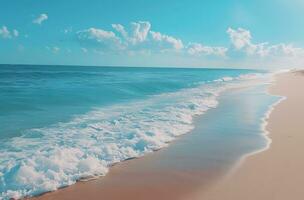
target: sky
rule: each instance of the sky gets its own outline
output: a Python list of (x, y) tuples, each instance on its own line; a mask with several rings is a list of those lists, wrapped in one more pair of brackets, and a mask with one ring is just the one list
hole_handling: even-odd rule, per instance
[(30, 64), (63, 65), (128, 66), (173, 67), (215, 67), (272, 69), (281, 68), (304, 68), (304, 0), (173, 0), (72, 0), (0, 0), (0, 64)]

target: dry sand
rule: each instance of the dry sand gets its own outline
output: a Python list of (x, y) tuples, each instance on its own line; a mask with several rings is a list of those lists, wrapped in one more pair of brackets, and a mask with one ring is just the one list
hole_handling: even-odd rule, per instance
[(271, 147), (267, 150), (262, 152), (248, 157), (236, 171), (224, 180), (217, 184), (209, 190), (202, 190), (196, 199), (211, 200), (304, 200), (304, 106), (304, 72), (289, 72), (276, 76), (276, 82), (270, 87), (270, 93), (288, 97), (283, 101), (277, 105), (270, 115), (266, 129), (270, 132), (269, 136), (272, 140)]

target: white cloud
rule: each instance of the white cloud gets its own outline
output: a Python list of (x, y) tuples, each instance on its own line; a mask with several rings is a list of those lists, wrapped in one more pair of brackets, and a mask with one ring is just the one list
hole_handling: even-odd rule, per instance
[(140, 21), (138, 22), (132, 22), (131, 25), (130, 32), (126, 31), (124, 26), (120, 24), (112, 24), (113, 29), (114, 29), (119, 33), (122, 35), (123, 39), (127, 40), (125, 41), (133, 45), (135, 45), (139, 43), (145, 42), (147, 38), (151, 26), (150, 22), (144, 21)]
[(121, 34), (124, 39), (129, 40), (129, 36), (127, 31), (125, 30), (124, 26), (123, 26), (120, 24), (112, 24), (113, 29), (114, 29), (119, 33)]
[(187, 52), (191, 55), (201, 55), (206, 56), (210, 55), (221, 56), (225, 57), (228, 50), (227, 48), (223, 47), (217, 47), (205, 46), (199, 43), (190, 43), (187, 48)]
[(152, 35), (152, 40), (159, 43), (161, 48), (168, 49), (172, 49), (179, 50), (183, 48), (184, 47), (183, 42), (179, 39), (174, 38), (174, 37), (163, 34), (159, 32), (150, 31), (151, 37)]
[(250, 31), (245, 29), (241, 28), (236, 29), (228, 28), (227, 32), (230, 38), (230, 40), (233, 46), (236, 50), (244, 50), (248, 55), (254, 54), (257, 48), (257, 46), (253, 44), (252, 43), (251, 41), (252, 37)]
[(182, 56), (195, 60), (207, 60), (209, 56), (217, 56), (219, 61), (226, 65), (228, 61), (231, 62), (232, 60), (239, 61), (253, 61), (257, 64), (258, 62), (263, 63), (270, 63), (273, 61), (283, 57), (288, 59), (291, 57), (296, 58), (293, 60), (301, 60), (300, 58), (304, 56), (304, 49), (296, 47), (290, 44), (283, 44), (285, 43), (271, 45), (267, 42), (257, 43), (253, 42), (253, 38), (250, 31), (242, 28), (233, 29), (228, 27), (227, 32), (231, 42), (230, 47), (204, 45), (200, 43), (193, 42), (185, 43), (180, 39), (173, 36), (152, 30), (150, 22), (144, 21), (140, 21), (138, 22), (132, 22), (130, 26), (126, 27), (120, 24), (112, 24), (112, 30), (105, 30), (97, 28), (91, 28), (76, 32), (84, 53), (89, 52), (97, 52), (103, 55), (107, 53), (117, 53), (124, 54), (128, 56), (150, 56), (152, 57), (156, 55), (167, 56)]
[(37, 18), (32, 21), (34, 24), (39, 24), (39, 25), (43, 23), (44, 21), (48, 19), (48, 15), (43, 13), (44, 14), (40, 14)]
[(139, 22), (133, 22), (131, 23), (132, 27), (132, 33), (133, 31), (132, 37), (133, 43), (142, 42), (146, 40), (148, 34), (151, 27), (151, 26), (150, 22), (141, 21)]
[(112, 28), (116, 31), (118, 35), (117, 36), (114, 32), (96, 28), (92, 28), (84, 30), (77, 32), (79, 40), (83, 41), (90, 42), (89, 41), (98, 43), (100, 47), (105, 47), (109, 49), (124, 50), (128, 51), (130, 54), (131, 50), (133, 55), (135, 51), (136, 52), (150, 52), (153, 48), (153, 51), (157, 50), (161, 51), (166, 50), (179, 50), (183, 48), (183, 42), (179, 39), (157, 32), (151, 31), (151, 26), (150, 22), (141, 21), (139, 22), (132, 22), (128, 31), (123, 25), (119, 24), (112, 24)]
[(106, 31), (101, 29), (92, 28), (89, 28), (89, 29), (79, 32), (81, 34), (78, 36), (82, 37), (85, 37), (91, 39), (95, 39), (99, 42), (103, 41), (104, 40), (113, 39), (113, 40), (117, 39), (116, 34), (110, 31)]
[(286, 56), (291, 57), (304, 56), (304, 49), (302, 48), (295, 47), (291, 44), (285, 44), (283, 43), (275, 45), (269, 45), (266, 43), (262, 44), (258, 44), (257, 47), (256, 53), (261, 56), (265, 57), (266, 56)]
[[(200, 44), (196, 43), (191, 43), (185, 47), (185, 46), (182, 40), (169, 35), (151, 30), (151, 26), (150, 22), (144, 21), (137, 22), (132, 22), (130, 27), (127, 28), (120, 24), (112, 24), (112, 27), (116, 33), (116, 34), (112, 31), (108, 31), (101, 29), (96, 28), (92, 28), (80, 31), (77, 32), (79, 38), (83, 45), (87, 45), (88, 49), (91, 46), (99, 47), (99, 51), (105, 51), (109, 49), (119, 51), (123, 50), (129, 55), (133, 55), (137, 53), (141, 55), (143, 54), (148, 55), (154, 52), (158, 52), (162, 53), (171, 51), (175, 51), (184, 52), (194, 55), (201, 56), (210, 55), (225, 56), (227, 48), (222, 47), (218, 47), (204, 46)], [(101, 50), (100, 48), (104, 48)]]
[(2, 38), (11, 38), (11, 34), (9, 30), (8, 30), (6, 26), (3, 26), (0, 30), (0, 34)]
[(304, 54), (304, 49), (295, 47), (293, 45), (289, 44), (285, 44), (283, 43), (279, 44), (271, 45), (267, 42), (259, 43), (253, 43), (252, 41), (252, 37), (250, 31), (245, 29), (241, 28), (236, 29), (228, 28), (227, 32), (230, 38), (232, 45), (237, 51), (244, 52), (248, 55), (251, 56), (269, 57), (290, 56), (303, 56)]
[(227, 33), (228, 33), (233, 46), (237, 49), (241, 49), (251, 44), (251, 35), (250, 31), (246, 30), (242, 28), (235, 29), (229, 28), (228, 27)]
[(85, 43), (91, 42), (91, 44), (95, 43), (96, 44), (97, 42), (98, 46), (99, 46), (110, 49), (123, 49), (124, 47), (121, 42), (121, 40), (120, 38), (116, 36), (114, 32), (95, 28), (90, 28), (85, 30), (79, 31), (77, 32), (78, 36), (78, 38), (83, 42), (87, 42)]
[[(149, 55), (153, 53), (163, 53), (172, 51), (173, 52), (187, 53), (189, 55), (198, 57), (203, 56), (214, 56), (227, 57), (228, 48), (219, 46), (208, 46), (197, 43), (188, 43), (186, 46), (181, 39), (159, 32), (152, 30), (150, 22), (144, 21), (137, 22), (132, 22), (130, 27), (126, 27), (120, 24), (112, 24), (113, 31), (100, 29), (96, 28), (92, 28), (80, 31), (77, 32), (79, 40), (88, 48), (95, 47), (95, 50), (101, 51), (105, 54), (108, 49), (119, 52), (124, 51), (128, 55), (142, 54)], [(243, 48), (247, 44), (249, 44), (251, 37), (249, 31), (243, 42), (239, 42), (238, 49)], [(232, 28), (229, 32), (233, 32)], [(240, 40), (239, 38), (234, 40)]]
[(10, 31), (6, 26), (2, 26), (2, 28), (0, 28), (0, 37), (2, 37), (4, 39), (10, 39), (14, 37), (18, 37), (19, 33), (15, 28), (13, 31)]

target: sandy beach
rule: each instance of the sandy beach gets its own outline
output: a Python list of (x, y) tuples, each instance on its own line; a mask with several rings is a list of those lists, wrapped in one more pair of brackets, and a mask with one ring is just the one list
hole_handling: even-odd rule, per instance
[(237, 170), (223, 181), (221, 181), (208, 191), (203, 191), (197, 199), (220, 200), (224, 199), (227, 200), (254, 200), (258, 199), (263, 200), (280, 200), (293, 199), (291, 200), (303, 199), (304, 195), (303, 187), (304, 183), (304, 176), (302, 172), (304, 167), (303, 150), (304, 134), (303, 130), (304, 108), (302, 104), (304, 101), (304, 95), (302, 87), (304, 84), (304, 79), (303, 72), (291, 72), (278, 75), (275, 82), (270, 88), (270, 93), (287, 97), (287, 99), (278, 104), (272, 112), (268, 121), (268, 124), (266, 128), (269, 132), (269, 136), (272, 140), (271, 147), (267, 150), (262, 152), (248, 157)]
[(252, 199), (271, 200), (301, 199), (304, 195), (302, 188), (304, 181), (304, 177), (301, 172), (304, 167), (304, 162), (301, 148), (302, 148), (304, 140), (302, 119), (304, 118), (304, 110), (301, 104), (304, 100), (304, 93), (301, 93), (300, 86), (304, 84), (304, 77), (302, 73), (298, 72), (291, 72), (278, 75), (274, 83), (270, 86), (269, 93), (287, 97), (287, 99), (278, 104), (271, 113), (266, 128), (272, 141), (270, 148), (262, 152), (247, 157), (235, 168), (231, 170), (228, 166), (222, 167), (215, 164), (202, 168), (196, 167), (203, 163), (198, 162), (190, 165), (186, 165), (190, 159), (201, 160), (206, 159), (198, 154), (192, 155), (192, 149), (180, 151), (184, 153), (179, 156), (174, 152), (179, 149), (183, 149), (183, 144), (189, 142), (186, 135), (184, 139), (178, 140), (167, 148), (138, 159), (126, 161), (114, 166), (106, 176), (99, 179), (87, 182), (80, 182), (69, 187), (34, 198), (43, 200), (60, 199), (106, 199), (110, 200), (123, 199), (174, 199), (189, 200), (195, 199), (218, 200), (248, 200)]

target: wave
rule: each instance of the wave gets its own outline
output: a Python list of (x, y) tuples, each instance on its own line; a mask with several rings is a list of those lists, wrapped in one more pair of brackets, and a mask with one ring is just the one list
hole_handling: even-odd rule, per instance
[(116, 105), (104, 108), (97, 108), (85, 115), (77, 116), (68, 123), (60, 123), (47, 127), (28, 130), (20, 137), (12, 138), (4, 142), (0, 150), (0, 199), (18, 198), (36, 195), (72, 184), (81, 179), (103, 176), (108, 172), (109, 167), (116, 163), (130, 158), (139, 157), (166, 146), (177, 137), (190, 131), (194, 128), (193, 117), (204, 113), (211, 108), (215, 108), (218, 104), (217, 99), (221, 92), (231, 88), (247, 85), (255, 85), (257, 80), (267, 76), (254, 74), (235, 78), (224, 77), (221, 82), (217, 80), (209, 83), (205, 83), (195, 88), (185, 89), (175, 92), (151, 96), (147, 99), (139, 101)]
[(253, 80), (261, 78), (259, 79), (261, 79), (266, 77), (270, 75), (270, 74), (254, 73), (251, 73), (247, 74), (242, 74), (236, 77), (225, 76), (219, 79), (217, 79), (210, 82), (224, 82), (236, 80)]

